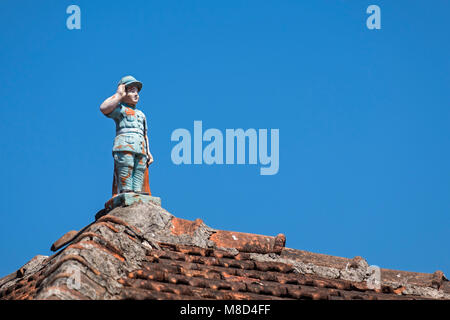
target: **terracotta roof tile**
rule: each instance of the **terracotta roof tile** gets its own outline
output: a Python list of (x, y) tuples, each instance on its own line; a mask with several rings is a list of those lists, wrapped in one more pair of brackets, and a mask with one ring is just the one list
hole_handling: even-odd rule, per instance
[[(141, 299), (145, 294), (145, 290), (170, 292), (194, 298), (203, 297), (197, 292), (201, 289), (207, 289), (206, 293), (211, 294), (211, 290), (216, 290), (216, 297), (224, 297), (223, 292), (239, 292), (240, 298), (248, 294), (269, 298), (316, 299), (330, 299), (334, 298), (353, 299), (413, 299), (414, 297), (404, 297), (393, 292), (378, 292), (368, 289), (366, 285), (343, 280), (326, 279), (311, 275), (295, 274), (291, 266), (281, 263), (271, 263), (255, 261), (253, 264), (223, 267), (223, 263), (212, 255), (214, 251), (202, 251), (202, 263), (192, 263), (188, 253), (181, 253), (175, 245), (161, 250), (156, 250), (148, 252), (150, 258), (144, 269), (140, 269), (128, 274), (128, 278), (120, 279), (124, 286), (142, 289), (139, 293)], [(154, 293), (149, 293), (150, 298)]]
[(229, 248), (234, 248), (241, 252), (264, 253), (280, 253), (284, 247), (286, 238), (283, 234), (279, 234), (279, 235), (275, 237), (252, 234), (239, 232), (225, 231), (219, 230), (210, 237), (210, 240), (214, 242), (218, 247)]

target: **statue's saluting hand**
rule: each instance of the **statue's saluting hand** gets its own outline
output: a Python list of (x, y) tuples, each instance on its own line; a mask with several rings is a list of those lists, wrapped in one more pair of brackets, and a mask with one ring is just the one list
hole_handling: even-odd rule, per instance
[(118, 85), (117, 94), (120, 99), (121, 100), (125, 95), (126, 97), (126, 91), (125, 84), (120, 84)]

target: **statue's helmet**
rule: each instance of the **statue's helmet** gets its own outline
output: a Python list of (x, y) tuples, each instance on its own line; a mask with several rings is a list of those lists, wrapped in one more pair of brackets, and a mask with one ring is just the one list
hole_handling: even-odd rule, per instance
[(127, 87), (132, 86), (136, 86), (139, 92), (142, 88), (142, 83), (134, 78), (133, 76), (129, 75), (124, 77), (120, 80), (118, 85), (124, 84), (126, 88)]

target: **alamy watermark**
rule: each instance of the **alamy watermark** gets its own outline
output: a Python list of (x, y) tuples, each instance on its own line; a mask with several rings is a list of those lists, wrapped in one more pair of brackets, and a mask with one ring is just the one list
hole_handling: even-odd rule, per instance
[(81, 274), (80, 270), (76, 267), (69, 267), (66, 272), (71, 275), (67, 278), (66, 283), (66, 284), (69, 289), (73, 289), (78, 290), (81, 288)]
[[(179, 128), (173, 131), (171, 135), (171, 141), (179, 142), (172, 149), (171, 156), (172, 162), (177, 165), (185, 164), (186, 165), (194, 164), (199, 165), (203, 163), (209, 165), (215, 164), (220, 165), (224, 164), (231, 165), (236, 164), (240, 165), (245, 164), (248, 158), (248, 164), (261, 164), (260, 175), (274, 175), (278, 173), (279, 169), (279, 129), (270, 129), (270, 156), (268, 148), (268, 129), (262, 129), (257, 130), (252, 128), (246, 130), (240, 129), (225, 129), (225, 151), (224, 148), (224, 135), (221, 130), (213, 128), (208, 129), (203, 132), (203, 126), (202, 121), (194, 121), (193, 135), (193, 139), (190, 131), (183, 128)], [(203, 147), (203, 142), (208, 142), (207, 146)], [(192, 143), (193, 145), (193, 162), (192, 159)], [(245, 155), (248, 148), (248, 156)], [(224, 150), (225, 152), (225, 161), (224, 158)]]
[(79, 6), (77, 5), (69, 5), (66, 10), (66, 13), (71, 15), (67, 18), (66, 23), (66, 27), (70, 30), (77, 29), (81, 29), (81, 10)]
[(379, 266), (374, 265), (370, 265), (367, 269), (368, 278), (366, 279), (367, 287), (370, 289), (374, 290), (381, 289), (381, 270)]
[(379, 6), (377, 5), (369, 5), (366, 11), (367, 14), (372, 14), (367, 18), (366, 23), (366, 25), (369, 30), (377, 29), (377, 30), (381, 29), (381, 10)]

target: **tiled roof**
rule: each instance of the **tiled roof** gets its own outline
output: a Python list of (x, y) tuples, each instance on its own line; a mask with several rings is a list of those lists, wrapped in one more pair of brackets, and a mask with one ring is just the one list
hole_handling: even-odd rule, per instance
[(79, 231), (71, 231), (53, 244), (52, 251), (60, 250), (50, 257), (37, 256), (16, 272), (0, 279), (0, 299), (259, 299), (371, 299), (450, 299), (450, 284), (441, 271), (430, 274), (381, 269), (379, 286), (373, 286), (369, 280), (373, 278), (373, 270), (362, 257), (350, 259), (285, 248), (285, 237), (281, 234), (275, 237), (227, 231), (215, 230), (207, 226), (199, 219), (192, 221), (177, 218), (152, 202), (115, 209)]

